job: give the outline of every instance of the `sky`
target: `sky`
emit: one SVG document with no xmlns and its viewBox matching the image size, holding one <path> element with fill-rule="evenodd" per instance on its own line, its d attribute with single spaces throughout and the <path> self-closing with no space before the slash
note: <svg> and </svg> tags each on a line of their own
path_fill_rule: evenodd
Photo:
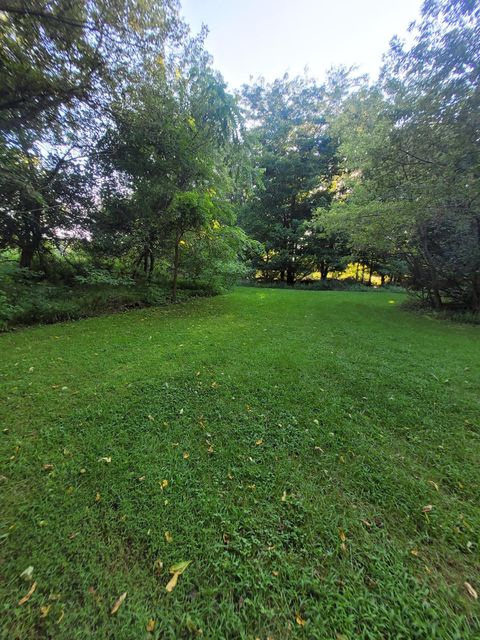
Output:
<svg viewBox="0 0 480 640">
<path fill-rule="evenodd" d="M 349 66 L 356 65 L 361 73 L 368 73 L 373 80 L 378 75 L 382 54 L 387 51 L 390 39 L 396 34 L 405 36 L 409 23 L 418 18 L 422 0 L 304 0 L 181 0 L 183 14 L 195 34 L 205 23 L 209 29 L 206 46 L 214 58 L 214 67 L 221 71 L 231 90 L 262 75 L 268 82 L 288 72 L 292 75 L 301 74 L 307 66 L 309 75 L 321 81 L 329 67 L 342 64 Z"/>
</svg>

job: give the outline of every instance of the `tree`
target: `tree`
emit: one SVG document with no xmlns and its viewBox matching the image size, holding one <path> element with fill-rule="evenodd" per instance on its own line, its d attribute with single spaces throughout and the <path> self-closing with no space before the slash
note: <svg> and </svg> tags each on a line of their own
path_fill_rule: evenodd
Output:
<svg viewBox="0 0 480 640">
<path fill-rule="evenodd" d="M 59 234 L 77 229 L 86 222 L 86 159 L 92 152 L 94 144 L 109 121 L 111 102 L 139 77 L 144 77 L 155 60 L 165 57 L 166 42 L 175 43 L 187 29 L 177 17 L 176 1 L 115 0 L 107 2 L 100 0 L 72 2 L 68 0 L 0 0 L 0 71 L 2 79 L 2 95 L 0 105 L 0 247 L 19 249 L 21 266 L 31 267 L 34 255 L 42 252 L 50 241 L 55 240 Z"/>
<path fill-rule="evenodd" d="M 234 97 L 228 93 L 220 76 L 211 70 L 209 58 L 203 51 L 201 41 L 197 41 L 172 72 L 161 63 L 150 75 L 147 81 L 137 84 L 114 109 L 114 126 L 110 127 L 100 143 L 98 153 L 101 163 L 104 183 L 103 203 L 92 222 L 91 230 L 94 244 L 116 225 L 117 246 L 134 253 L 136 265 L 143 263 L 146 275 L 151 276 L 157 257 L 172 254 L 172 298 L 176 298 L 181 249 L 185 234 L 208 224 L 214 213 L 220 209 L 222 201 L 231 197 L 233 183 L 228 160 L 232 150 L 239 145 L 240 117 Z"/>
<path fill-rule="evenodd" d="M 308 79 L 299 77 L 291 79 L 287 75 L 269 85 L 261 81 L 243 90 L 248 117 L 255 125 L 251 133 L 257 148 L 257 162 L 263 171 L 263 187 L 256 191 L 244 210 L 241 221 L 247 231 L 266 246 L 265 260 L 261 267 L 272 275 L 276 273 L 289 284 L 294 284 L 301 265 L 306 244 L 303 240 L 304 222 L 310 218 L 317 207 L 328 202 L 330 197 L 327 186 L 335 170 L 334 150 L 322 112 L 323 89 Z"/>
<path fill-rule="evenodd" d="M 351 177 L 350 211 L 360 227 L 366 219 L 365 232 L 371 239 L 371 245 L 381 248 L 387 238 L 395 253 L 408 267 L 410 288 L 421 292 L 437 309 L 447 303 L 480 310 L 480 283 L 479 140 L 479 90 L 480 56 L 478 47 L 480 9 L 477 3 L 461 0 L 451 2 L 433 1 L 424 2 L 421 21 L 413 27 L 414 41 L 409 49 L 394 39 L 378 86 L 355 96 L 336 122 L 342 131 L 344 164 Z"/>
<path fill-rule="evenodd" d="M 89 199 L 84 191 L 85 177 L 78 166 L 67 162 L 68 151 L 60 154 L 52 150 L 41 159 L 34 152 L 26 135 L 23 148 L 11 147 L 0 147 L 0 190 L 2 194 L 2 200 L 0 204 L 0 249 L 15 247 L 19 249 L 21 267 L 30 268 L 35 255 L 45 248 L 47 242 L 54 243 L 58 236 L 59 229 L 68 230 L 82 223 L 85 218 Z"/>
<path fill-rule="evenodd" d="M 148 0 L 75 0 L 0 0 L 0 71 L 2 79 L 2 96 L 0 100 L 0 131 L 15 135 L 19 127 L 41 129 L 47 125 L 55 125 L 65 117 L 65 112 L 81 105 L 107 104 L 111 90 L 116 91 L 127 78 L 139 74 L 156 58 L 165 54 L 165 43 L 167 39 L 179 41 L 185 34 L 185 27 L 177 17 L 178 7 L 176 0 L 163 0 L 159 3 Z"/>
</svg>

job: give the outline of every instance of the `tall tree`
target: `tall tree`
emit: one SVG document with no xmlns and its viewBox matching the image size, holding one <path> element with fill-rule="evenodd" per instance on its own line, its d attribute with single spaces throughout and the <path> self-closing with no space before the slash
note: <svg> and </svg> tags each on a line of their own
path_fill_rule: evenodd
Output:
<svg viewBox="0 0 480 640">
<path fill-rule="evenodd" d="M 330 185 L 336 170 L 335 145 L 330 136 L 326 119 L 326 90 L 304 77 L 290 78 L 286 75 L 270 84 L 260 81 L 253 85 L 244 87 L 243 94 L 248 118 L 252 123 L 251 135 L 257 150 L 257 162 L 263 173 L 263 186 L 255 190 L 242 215 L 242 223 L 247 231 L 265 245 L 266 251 L 263 261 L 257 266 L 272 276 L 294 285 L 297 277 L 309 272 L 311 263 L 309 238 L 305 236 L 305 223 L 311 219 L 314 212 L 319 206 L 327 206 L 331 199 Z"/>
<path fill-rule="evenodd" d="M 423 4 L 421 21 L 412 28 L 413 43 L 407 48 L 397 39 L 393 39 L 378 88 L 358 94 L 339 118 L 342 128 L 344 162 L 352 178 L 353 191 L 351 212 L 360 227 L 366 219 L 365 231 L 374 244 L 378 225 L 384 230 L 377 241 L 384 246 L 386 237 L 408 267 L 410 285 L 424 294 L 436 308 L 450 302 L 480 311 L 480 184 L 479 180 L 480 150 L 478 134 L 480 127 L 480 92 L 479 88 L 480 56 L 478 45 L 480 30 L 480 5 L 469 0 L 429 0 Z"/>
<path fill-rule="evenodd" d="M 19 249 L 21 266 L 30 267 L 34 256 L 45 248 L 47 241 L 55 238 L 59 230 L 76 228 L 85 221 L 85 159 L 92 151 L 95 140 L 111 119 L 110 107 L 114 99 L 139 77 L 145 77 L 152 65 L 167 57 L 167 43 L 176 44 L 186 32 L 186 27 L 178 18 L 176 0 L 153 2 L 149 0 L 77 0 L 0 0 L 0 72 L 2 83 L 0 104 L 0 246 Z"/>
<path fill-rule="evenodd" d="M 172 294 L 175 299 L 182 242 L 187 232 L 199 228 L 221 210 L 220 202 L 231 195 L 231 178 L 228 159 L 234 146 L 238 144 L 239 128 L 239 114 L 234 97 L 228 93 L 220 76 L 211 70 L 208 57 L 202 49 L 201 41 L 197 41 L 183 60 L 179 60 L 173 74 L 161 62 L 147 80 L 135 86 L 114 108 L 114 124 L 107 132 L 100 144 L 99 150 L 105 181 L 104 207 L 100 208 L 92 226 L 93 240 L 98 242 L 113 229 L 112 218 L 118 221 L 118 209 L 122 209 L 123 224 L 116 226 L 118 246 L 135 254 L 137 264 L 143 263 L 146 274 L 151 275 L 156 258 L 171 252 L 172 276 Z"/>
</svg>

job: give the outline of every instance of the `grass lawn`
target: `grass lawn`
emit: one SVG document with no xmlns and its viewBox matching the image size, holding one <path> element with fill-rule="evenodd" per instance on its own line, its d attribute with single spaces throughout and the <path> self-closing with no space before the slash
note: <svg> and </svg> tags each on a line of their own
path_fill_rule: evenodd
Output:
<svg viewBox="0 0 480 640">
<path fill-rule="evenodd" d="M 24 330 L 0 336 L 2 482 L 0 636 L 7 639 L 52 638 L 59 640 L 90 638 L 125 640 L 148 638 L 272 639 L 480 639 L 480 603 L 463 583 L 480 593 L 479 548 L 480 514 L 480 328 L 432 320 L 400 310 L 401 294 L 318 292 L 239 288 L 227 296 L 197 300 L 165 309 L 149 309 Z M 172 564 L 191 560 L 172 592 L 166 590 Z M 109 612 L 122 593 L 128 594 L 115 615 Z M 29 565 L 34 567 L 31 580 L 19 576 Z M 35 583 L 35 589 L 25 604 L 18 604 Z"/>
</svg>

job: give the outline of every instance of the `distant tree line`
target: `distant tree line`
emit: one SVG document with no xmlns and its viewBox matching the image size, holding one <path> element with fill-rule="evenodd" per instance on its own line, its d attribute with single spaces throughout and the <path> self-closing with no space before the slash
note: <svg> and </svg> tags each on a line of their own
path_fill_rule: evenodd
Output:
<svg viewBox="0 0 480 640">
<path fill-rule="evenodd" d="M 353 266 L 353 276 L 369 283 L 375 274 L 382 283 L 402 283 L 435 308 L 454 306 L 480 312 L 480 219 L 479 198 L 480 4 L 474 0 L 425 0 L 419 21 L 412 25 L 409 46 L 393 38 L 378 80 L 372 84 L 353 69 L 332 68 L 323 84 L 304 77 L 283 77 L 269 84 L 261 79 L 230 94 L 204 47 L 204 31 L 194 38 L 180 16 L 177 0 L 0 0 L 0 70 L 3 91 L 0 101 L 0 251 L 15 251 L 22 268 L 40 268 L 50 254 L 76 252 L 95 265 L 119 268 L 147 280 L 162 275 L 170 280 L 172 297 L 176 297 L 179 277 L 222 285 L 248 274 L 292 285 L 317 273 L 322 280 Z"/>
</svg>

